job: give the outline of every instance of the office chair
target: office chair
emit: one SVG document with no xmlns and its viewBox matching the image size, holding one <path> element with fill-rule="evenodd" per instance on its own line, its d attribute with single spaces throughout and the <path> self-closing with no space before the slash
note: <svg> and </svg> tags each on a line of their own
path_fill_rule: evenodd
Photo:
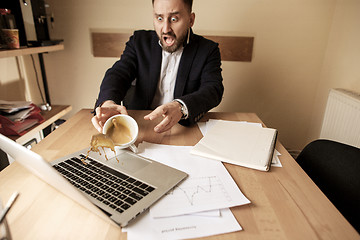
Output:
<svg viewBox="0 0 360 240">
<path fill-rule="evenodd" d="M 352 146 L 329 140 L 315 140 L 307 145 L 300 153 L 296 160 L 303 169 L 314 182 L 335 206 L 356 230 L 360 233 L 360 149 Z"/>
</svg>

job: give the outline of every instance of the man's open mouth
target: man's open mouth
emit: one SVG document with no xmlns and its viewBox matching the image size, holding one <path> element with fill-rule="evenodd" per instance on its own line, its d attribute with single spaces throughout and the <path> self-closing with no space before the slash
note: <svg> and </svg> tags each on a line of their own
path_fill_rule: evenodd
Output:
<svg viewBox="0 0 360 240">
<path fill-rule="evenodd" d="M 175 37 L 173 36 L 165 35 L 167 36 L 163 36 L 163 42 L 169 47 L 173 45 L 174 45 L 175 41 Z"/>
</svg>

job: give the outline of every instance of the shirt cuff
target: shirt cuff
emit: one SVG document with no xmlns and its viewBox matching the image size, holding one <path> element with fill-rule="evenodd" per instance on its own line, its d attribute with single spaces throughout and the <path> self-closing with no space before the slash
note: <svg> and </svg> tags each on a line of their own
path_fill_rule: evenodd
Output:
<svg viewBox="0 0 360 240">
<path fill-rule="evenodd" d="M 182 107 L 182 111 L 183 115 L 181 119 L 187 119 L 189 115 L 188 109 L 185 103 L 180 99 L 174 99 L 174 101 L 176 101 L 180 103 Z"/>
</svg>

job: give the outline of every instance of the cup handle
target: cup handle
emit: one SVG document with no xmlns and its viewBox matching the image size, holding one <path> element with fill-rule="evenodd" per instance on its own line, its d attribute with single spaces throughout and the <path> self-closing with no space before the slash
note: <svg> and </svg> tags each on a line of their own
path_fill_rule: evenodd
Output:
<svg viewBox="0 0 360 240">
<path fill-rule="evenodd" d="M 128 147 L 135 153 L 138 153 L 138 148 L 134 145 L 136 144 L 132 144 Z"/>
</svg>

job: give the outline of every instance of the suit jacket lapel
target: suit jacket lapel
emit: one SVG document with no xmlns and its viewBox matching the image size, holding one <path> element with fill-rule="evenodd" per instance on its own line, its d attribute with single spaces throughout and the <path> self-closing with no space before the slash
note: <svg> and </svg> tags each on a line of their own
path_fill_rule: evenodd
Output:
<svg viewBox="0 0 360 240">
<path fill-rule="evenodd" d="M 155 34 L 152 40 L 151 51 L 151 55 L 150 60 L 151 58 L 150 66 L 150 70 L 149 83 L 148 88 L 149 86 L 149 91 L 146 91 L 149 93 L 147 97 L 148 99 L 148 107 L 147 105 L 148 109 L 152 103 L 155 94 L 159 79 L 161 68 L 162 54 L 162 50 L 158 42 L 158 38 Z"/>
<path fill-rule="evenodd" d="M 185 86 L 188 79 L 189 73 L 191 69 L 192 64 L 198 48 L 198 42 L 196 41 L 190 41 L 190 43 L 189 44 L 185 46 L 180 62 L 178 70 L 177 76 L 174 93 L 174 98 L 177 98 L 182 96 L 184 92 Z M 193 36 L 190 37 L 193 38 Z M 192 31 L 191 34 L 192 36 Z"/>
</svg>

